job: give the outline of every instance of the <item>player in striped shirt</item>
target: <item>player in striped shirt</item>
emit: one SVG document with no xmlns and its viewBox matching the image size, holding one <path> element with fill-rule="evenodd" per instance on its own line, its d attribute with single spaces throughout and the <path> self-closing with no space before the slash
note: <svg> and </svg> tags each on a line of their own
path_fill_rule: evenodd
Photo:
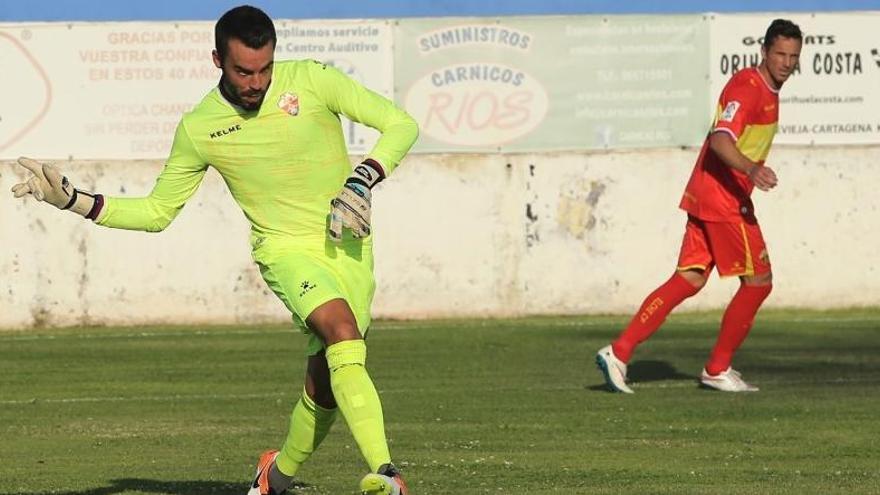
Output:
<svg viewBox="0 0 880 495">
<path fill-rule="evenodd" d="M 772 290 L 772 273 L 768 254 L 750 197 L 754 187 L 766 192 L 778 185 L 776 174 L 765 164 L 777 126 L 779 90 L 797 66 L 802 44 L 802 35 L 798 26 L 787 20 L 777 19 L 767 28 L 762 47 L 762 61 L 758 67 L 741 70 L 732 76 L 720 95 L 713 126 L 704 143 L 680 203 L 688 215 L 677 267 L 671 278 L 647 297 L 629 324 L 612 344 L 599 350 L 596 360 L 611 391 L 633 393 L 626 383 L 627 365 L 636 347 L 658 330 L 668 314 L 683 301 L 699 292 L 714 268 L 723 277 L 740 277 L 740 287 L 725 311 L 717 341 L 701 374 L 700 382 L 706 387 L 729 392 L 758 391 L 757 387 L 747 383 L 731 365 L 733 356 L 748 334 L 758 309 Z"/>
</svg>

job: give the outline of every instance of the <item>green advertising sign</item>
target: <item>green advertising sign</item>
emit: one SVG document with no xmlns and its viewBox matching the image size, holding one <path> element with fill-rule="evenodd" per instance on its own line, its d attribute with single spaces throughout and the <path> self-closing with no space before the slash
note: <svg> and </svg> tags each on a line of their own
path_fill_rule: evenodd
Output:
<svg viewBox="0 0 880 495">
<path fill-rule="evenodd" d="M 396 98 L 420 122 L 422 133 L 416 150 L 426 152 L 508 151 L 513 152 L 568 149 L 602 149 L 693 145 L 701 143 L 711 119 L 708 73 L 708 22 L 700 15 L 683 16 L 596 16 L 429 19 L 401 19 L 394 29 Z"/>
</svg>

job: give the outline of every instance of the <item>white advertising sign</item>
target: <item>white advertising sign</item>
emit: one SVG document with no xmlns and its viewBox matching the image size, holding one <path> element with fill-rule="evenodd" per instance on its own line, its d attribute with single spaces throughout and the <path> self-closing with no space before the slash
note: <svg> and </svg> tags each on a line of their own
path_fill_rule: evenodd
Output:
<svg viewBox="0 0 880 495">
<path fill-rule="evenodd" d="M 219 72 L 211 60 L 214 22 L 79 23 L 0 24 L 0 60 L 15 71 L 0 79 L 0 160 L 24 155 L 54 159 L 154 159 L 167 157 L 175 127 L 182 114 L 196 104 L 218 82 Z M 314 58 L 336 66 L 377 92 L 391 97 L 393 92 L 393 60 L 390 28 L 385 22 L 349 21 L 321 21 L 297 22 L 278 20 L 276 24 L 278 39 L 276 59 Z M 367 152 L 378 136 L 374 131 L 343 122 L 351 153 Z"/>
<path fill-rule="evenodd" d="M 880 143 L 880 38 L 877 33 L 880 26 L 880 12 L 802 14 L 798 13 L 773 14 L 715 15 L 711 20 L 711 70 L 713 107 L 724 85 L 733 73 L 742 68 L 759 64 L 764 33 L 774 18 L 786 18 L 799 25 L 804 35 L 799 68 L 785 83 L 780 92 L 780 118 L 775 143 L 833 145 Z"/>
</svg>

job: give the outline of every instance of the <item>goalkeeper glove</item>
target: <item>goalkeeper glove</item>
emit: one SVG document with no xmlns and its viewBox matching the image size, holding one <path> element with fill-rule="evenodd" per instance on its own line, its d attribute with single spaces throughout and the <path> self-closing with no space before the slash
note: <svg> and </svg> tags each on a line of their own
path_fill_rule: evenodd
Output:
<svg viewBox="0 0 880 495">
<path fill-rule="evenodd" d="M 16 198 L 30 194 L 39 201 L 45 201 L 62 210 L 69 210 L 89 219 L 95 220 L 103 207 L 103 196 L 93 194 L 74 188 L 66 176 L 62 176 L 58 168 L 51 164 L 43 164 L 32 159 L 21 157 L 17 162 L 22 166 L 32 172 L 33 176 L 25 182 L 14 185 L 11 190 Z"/>
<path fill-rule="evenodd" d="M 371 159 L 367 159 L 356 167 L 346 181 L 342 189 L 331 203 L 329 235 L 333 241 L 338 242 L 342 240 L 343 228 L 349 228 L 352 232 L 353 237 L 360 238 L 370 235 L 371 193 L 371 189 L 385 178 L 384 171 L 379 163 Z"/>
</svg>

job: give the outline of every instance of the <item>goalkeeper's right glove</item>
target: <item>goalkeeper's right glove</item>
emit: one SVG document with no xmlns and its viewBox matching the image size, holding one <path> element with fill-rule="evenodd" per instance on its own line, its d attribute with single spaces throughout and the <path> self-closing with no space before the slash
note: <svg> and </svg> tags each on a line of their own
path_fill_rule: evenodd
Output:
<svg viewBox="0 0 880 495">
<path fill-rule="evenodd" d="M 61 174 L 57 167 L 51 164 L 43 164 L 30 158 L 20 157 L 17 162 L 34 174 L 27 182 L 15 184 L 11 189 L 16 198 L 30 194 L 39 201 L 45 201 L 60 209 L 72 211 L 84 217 L 94 220 L 98 217 L 103 207 L 103 195 L 90 193 L 74 188 L 67 178 Z"/>
</svg>

